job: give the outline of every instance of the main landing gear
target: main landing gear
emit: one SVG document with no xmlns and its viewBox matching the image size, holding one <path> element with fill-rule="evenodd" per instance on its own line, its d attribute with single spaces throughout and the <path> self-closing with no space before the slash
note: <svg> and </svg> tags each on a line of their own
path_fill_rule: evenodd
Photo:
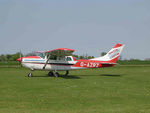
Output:
<svg viewBox="0 0 150 113">
<path fill-rule="evenodd" d="M 68 69 L 65 74 L 65 76 L 68 76 L 69 72 Z"/>
<path fill-rule="evenodd" d="M 48 76 L 53 77 L 54 76 L 55 77 L 59 77 L 60 75 L 58 72 L 54 71 L 50 71 L 48 74 Z M 66 71 L 65 76 L 68 76 L 69 72 L 70 71 Z"/>
<path fill-rule="evenodd" d="M 48 74 L 48 76 L 53 77 L 54 76 L 55 77 L 59 77 L 60 75 L 58 72 L 54 71 L 50 71 Z M 28 73 L 28 77 L 32 77 L 34 75 L 31 73 L 32 72 Z M 69 72 L 68 69 L 65 74 L 65 76 L 68 76 Z M 33 71 L 32 69 L 31 71 Z"/>
<path fill-rule="evenodd" d="M 53 77 L 58 77 L 59 75 L 59 73 L 57 72 L 50 71 L 48 74 L 48 76 L 52 77 L 55 76 Z"/>
</svg>

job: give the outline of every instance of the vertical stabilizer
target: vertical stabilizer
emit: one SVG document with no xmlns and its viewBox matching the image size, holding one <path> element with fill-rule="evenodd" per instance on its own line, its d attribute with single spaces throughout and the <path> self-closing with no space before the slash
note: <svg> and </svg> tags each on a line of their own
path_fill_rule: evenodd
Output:
<svg viewBox="0 0 150 113">
<path fill-rule="evenodd" d="M 122 44 L 118 44 L 120 43 L 117 44 L 104 56 L 92 59 L 91 60 L 105 61 L 110 61 L 111 63 L 115 63 L 118 59 L 124 47 L 124 45 Z"/>
</svg>

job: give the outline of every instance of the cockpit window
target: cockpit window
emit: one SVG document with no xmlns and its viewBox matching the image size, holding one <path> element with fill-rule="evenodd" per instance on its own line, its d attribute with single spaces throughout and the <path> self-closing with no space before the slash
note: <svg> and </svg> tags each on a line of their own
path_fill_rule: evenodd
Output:
<svg viewBox="0 0 150 113">
<path fill-rule="evenodd" d="M 44 59 L 45 58 L 45 54 L 43 53 L 37 53 L 36 55 Z"/>
<path fill-rule="evenodd" d="M 51 57 L 50 55 L 50 60 L 57 60 L 57 56 L 53 55 Z M 49 56 L 48 55 L 48 57 L 49 57 Z"/>
<path fill-rule="evenodd" d="M 66 61 L 72 61 L 72 60 L 69 56 L 68 58 L 67 56 Z"/>
</svg>

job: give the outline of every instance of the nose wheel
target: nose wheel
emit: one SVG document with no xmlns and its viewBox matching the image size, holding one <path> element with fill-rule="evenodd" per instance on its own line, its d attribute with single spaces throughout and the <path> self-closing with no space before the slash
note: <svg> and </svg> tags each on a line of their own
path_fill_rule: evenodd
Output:
<svg viewBox="0 0 150 113">
<path fill-rule="evenodd" d="M 32 77 L 34 75 L 32 73 L 28 73 L 28 77 Z"/>
<path fill-rule="evenodd" d="M 35 70 L 33 69 L 32 68 L 30 72 L 29 74 L 28 72 L 28 77 L 32 77 L 33 75 L 31 72 Z"/>
</svg>

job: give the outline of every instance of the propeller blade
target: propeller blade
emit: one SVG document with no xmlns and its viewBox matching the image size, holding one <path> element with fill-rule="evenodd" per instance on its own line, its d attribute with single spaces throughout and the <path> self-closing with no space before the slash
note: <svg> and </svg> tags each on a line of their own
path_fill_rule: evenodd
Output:
<svg viewBox="0 0 150 113">
<path fill-rule="evenodd" d="M 22 66 L 22 54 L 20 49 L 20 59 L 21 57 L 20 63 L 21 68 Z"/>
</svg>

